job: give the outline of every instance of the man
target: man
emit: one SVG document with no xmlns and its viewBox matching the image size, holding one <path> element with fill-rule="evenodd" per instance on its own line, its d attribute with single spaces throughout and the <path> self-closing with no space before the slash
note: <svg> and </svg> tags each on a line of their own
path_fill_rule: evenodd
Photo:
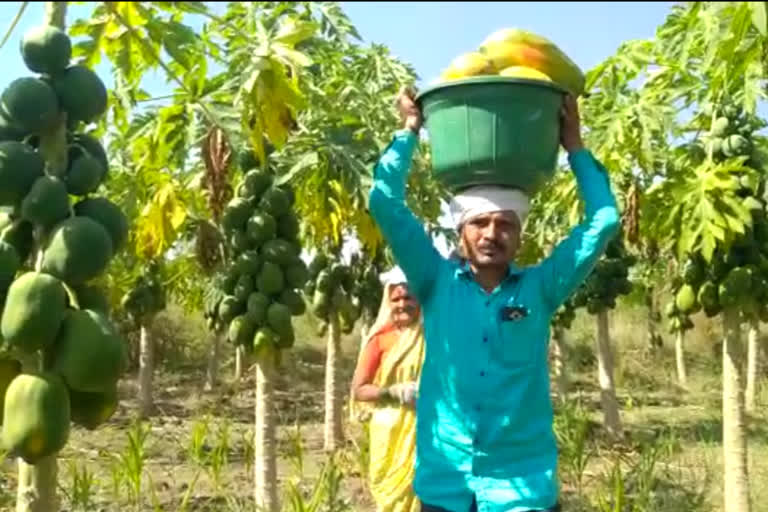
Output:
<svg viewBox="0 0 768 512">
<path fill-rule="evenodd" d="M 352 383 L 352 397 L 357 401 L 370 404 L 372 408 L 369 425 L 369 484 L 378 512 L 418 512 L 420 508 L 412 487 L 414 471 L 416 418 L 414 409 L 419 375 L 423 361 L 424 345 L 419 305 L 409 291 L 404 274 L 396 268 L 386 275 L 384 292 L 378 316 L 363 345 Z"/>
<path fill-rule="evenodd" d="M 540 265 L 522 269 L 513 263 L 529 207 L 529 199 L 518 191 L 493 187 L 474 187 L 454 197 L 450 207 L 458 220 L 460 260 L 442 258 L 404 200 L 405 184 L 422 119 L 411 92 L 404 91 L 397 100 L 404 125 L 377 163 L 369 207 L 423 309 L 426 350 L 417 403 L 417 448 L 414 489 L 426 512 L 448 511 L 519 512 L 533 510 L 558 510 L 557 445 L 554 434 L 547 361 L 550 319 L 557 309 L 588 275 L 619 227 L 619 214 L 606 171 L 582 144 L 577 100 L 566 96 L 561 113 L 561 144 L 566 151 L 585 207 L 585 217 Z"/>
</svg>

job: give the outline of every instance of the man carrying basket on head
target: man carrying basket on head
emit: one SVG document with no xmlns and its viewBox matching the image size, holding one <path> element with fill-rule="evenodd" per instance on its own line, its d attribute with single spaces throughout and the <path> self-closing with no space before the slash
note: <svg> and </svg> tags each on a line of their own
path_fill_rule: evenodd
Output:
<svg viewBox="0 0 768 512">
<path fill-rule="evenodd" d="M 529 210 L 529 197 L 517 190 L 488 186 L 470 188 L 455 195 L 451 204 L 460 240 L 458 261 L 442 257 L 405 201 L 405 184 L 423 118 L 411 91 L 403 90 L 397 104 L 404 124 L 377 163 L 370 198 L 370 211 L 379 226 L 423 311 L 426 350 L 417 400 L 417 439 L 414 489 L 425 512 L 519 512 L 537 510 L 558 510 L 557 448 L 553 428 L 553 412 L 550 399 L 547 354 L 551 318 L 562 303 L 582 283 L 619 229 L 619 214 L 605 169 L 582 144 L 577 100 L 567 95 L 561 111 L 560 142 L 566 151 L 584 204 L 585 218 L 539 265 L 522 269 L 512 262 L 520 246 L 522 228 Z"/>
</svg>

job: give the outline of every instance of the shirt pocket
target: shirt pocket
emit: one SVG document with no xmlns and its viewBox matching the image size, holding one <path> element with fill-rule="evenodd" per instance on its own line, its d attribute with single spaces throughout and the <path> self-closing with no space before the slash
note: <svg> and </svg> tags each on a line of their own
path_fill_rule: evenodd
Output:
<svg viewBox="0 0 768 512">
<path fill-rule="evenodd" d="M 510 368 L 526 367 L 532 364 L 534 360 L 534 356 L 536 329 L 536 320 L 531 309 L 521 304 L 509 303 L 502 307 L 507 309 L 507 313 L 500 311 L 497 320 L 497 336 L 496 343 L 492 346 L 495 359 L 504 366 Z"/>
</svg>

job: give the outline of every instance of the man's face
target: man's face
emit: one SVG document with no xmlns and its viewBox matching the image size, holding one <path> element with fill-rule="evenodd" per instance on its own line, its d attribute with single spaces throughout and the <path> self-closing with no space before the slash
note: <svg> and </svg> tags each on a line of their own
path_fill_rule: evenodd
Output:
<svg viewBox="0 0 768 512">
<path fill-rule="evenodd" d="M 521 225 L 517 214 L 512 211 L 504 211 L 478 215 L 465 222 L 461 231 L 461 245 L 464 256 L 476 267 L 480 268 L 506 265 L 513 259 L 519 248 L 520 244 Z"/>
<path fill-rule="evenodd" d="M 390 290 L 390 299 L 392 306 L 392 320 L 396 326 L 400 328 L 409 326 L 418 319 L 420 309 L 418 304 L 414 297 L 410 294 L 406 285 L 397 285 Z"/>
</svg>

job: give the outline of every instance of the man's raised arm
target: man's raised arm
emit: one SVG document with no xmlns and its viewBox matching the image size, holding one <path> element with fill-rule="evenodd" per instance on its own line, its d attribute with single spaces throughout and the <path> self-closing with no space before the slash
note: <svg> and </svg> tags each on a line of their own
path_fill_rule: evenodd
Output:
<svg viewBox="0 0 768 512">
<path fill-rule="evenodd" d="M 370 212 L 390 246 L 397 263 L 402 269 L 408 280 L 409 285 L 421 303 L 426 301 L 438 274 L 438 270 L 442 262 L 442 258 L 421 223 L 408 207 L 405 201 L 406 182 L 411 166 L 414 151 L 418 142 L 417 134 L 421 124 L 421 117 L 411 95 L 401 94 L 399 102 L 405 128 L 396 132 L 392 141 L 379 160 L 374 171 L 374 182 L 369 198 Z"/>
</svg>

